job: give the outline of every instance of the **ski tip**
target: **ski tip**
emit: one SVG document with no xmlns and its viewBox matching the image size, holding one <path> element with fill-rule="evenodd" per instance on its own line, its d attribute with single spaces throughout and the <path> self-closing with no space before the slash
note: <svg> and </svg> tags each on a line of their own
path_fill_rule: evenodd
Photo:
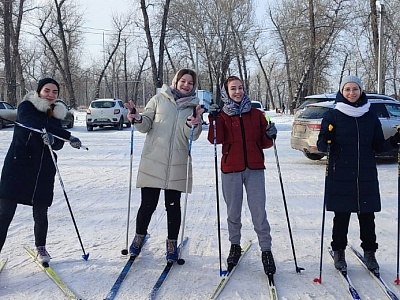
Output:
<svg viewBox="0 0 400 300">
<path fill-rule="evenodd" d="M 82 255 L 82 258 L 86 261 L 87 261 L 89 257 L 89 253 Z"/>
<path fill-rule="evenodd" d="M 322 278 L 314 278 L 313 282 L 322 284 Z"/>
</svg>

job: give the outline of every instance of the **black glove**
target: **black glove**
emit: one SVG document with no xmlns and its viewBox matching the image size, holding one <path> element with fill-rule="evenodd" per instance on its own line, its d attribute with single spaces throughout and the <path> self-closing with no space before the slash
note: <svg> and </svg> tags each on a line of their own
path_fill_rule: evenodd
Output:
<svg viewBox="0 0 400 300">
<path fill-rule="evenodd" d="M 396 134 L 390 137 L 390 142 L 394 148 L 398 148 L 399 147 L 400 139 L 400 135 L 399 131 L 397 132 L 396 133 Z"/>
<path fill-rule="evenodd" d="M 266 130 L 266 134 L 268 137 L 269 138 L 275 140 L 277 136 L 277 130 L 275 126 L 275 123 L 273 122 L 269 122 Z"/>
<path fill-rule="evenodd" d="M 46 145 L 50 145 L 50 146 L 54 144 L 54 137 L 51 133 L 47 132 L 48 133 L 42 133 L 41 138 L 42 136 L 43 142 Z"/>
<path fill-rule="evenodd" d="M 208 111 L 210 114 L 214 115 L 218 114 L 221 110 L 221 109 L 217 104 L 213 104 L 209 106 Z"/>
<path fill-rule="evenodd" d="M 80 149 L 80 148 L 82 145 L 81 141 L 78 138 L 71 135 L 69 141 L 70 141 L 70 145 L 74 148 Z"/>
</svg>

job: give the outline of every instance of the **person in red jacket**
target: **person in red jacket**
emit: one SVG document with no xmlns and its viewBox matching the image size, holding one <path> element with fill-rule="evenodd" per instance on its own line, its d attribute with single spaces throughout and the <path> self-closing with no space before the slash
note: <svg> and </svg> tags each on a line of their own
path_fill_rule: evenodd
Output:
<svg viewBox="0 0 400 300">
<path fill-rule="evenodd" d="M 229 239 L 231 243 L 230 251 L 227 260 L 229 271 L 237 264 L 241 255 L 241 215 L 243 200 L 243 185 L 246 191 L 248 204 L 251 214 L 253 223 L 258 239 L 262 254 L 262 261 L 266 275 L 276 273 L 276 268 L 271 250 L 272 240 L 270 233 L 270 227 L 265 208 L 266 200 L 264 166 L 264 155 L 263 150 L 272 146 L 277 133 L 274 123 L 268 123 L 264 115 L 260 110 L 251 107 L 251 101 L 246 93 L 241 79 L 235 76 L 229 76 L 221 89 L 221 99 L 224 104 L 220 112 L 218 105 L 212 105 L 209 110 L 209 117 L 210 125 L 208 135 L 209 142 L 213 144 L 216 137 L 216 144 L 222 144 L 221 175 L 223 196 L 227 206 Z M 214 138 L 214 119 L 215 117 L 216 135 Z"/>
</svg>

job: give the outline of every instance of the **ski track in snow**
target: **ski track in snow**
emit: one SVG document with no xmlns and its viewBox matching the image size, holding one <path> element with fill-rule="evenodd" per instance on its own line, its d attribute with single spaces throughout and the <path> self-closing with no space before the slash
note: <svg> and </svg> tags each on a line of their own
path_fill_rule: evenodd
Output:
<svg viewBox="0 0 400 300">
<path fill-rule="evenodd" d="M 58 165 L 86 253 L 91 253 L 88 262 L 80 258 L 83 253 L 60 185 L 56 176 L 53 206 L 49 210 L 49 228 L 47 248 L 52 256 L 51 266 L 71 289 L 84 299 L 103 299 L 108 293 L 126 262 L 120 251 L 125 248 L 129 182 L 130 144 L 130 130 L 98 129 L 87 133 L 84 121 L 76 121 L 72 133 L 80 138 L 89 151 L 77 150 L 67 145 L 58 152 Z M 265 150 L 266 170 L 267 212 L 272 231 L 273 252 L 277 266 L 276 283 L 279 299 L 345 299 L 350 297 L 338 274 L 326 249 L 330 242 L 333 213 L 327 211 L 325 223 L 322 284 L 314 283 L 313 279 L 319 276 L 322 211 L 326 160 L 312 161 L 290 147 L 290 136 L 292 116 L 277 115 L 273 112 L 267 112 L 276 124 L 278 131 L 278 137 L 276 143 L 298 266 L 305 268 L 300 274 L 296 273 L 275 157 L 273 148 Z M 182 254 L 186 262 L 183 266 L 175 266 L 157 295 L 159 299 L 208 299 L 219 280 L 219 260 L 214 159 L 214 146 L 207 141 L 208 126 L 204 125 L 202 136 L 191 146 L 194 169 L 194 182 L 193 193 L 188 195 L 185 235 L 190 238 Z M 0 299 L 66 299 L 63 293 L 31 260 L 23 249 L 23 245 L 34 246 L 32 212 L 30 207 L 19 205 L 2 252 L 0 258 L 9 257 L 8 263 L 0 274 Z M 151 289 L 165 265 L 165 239 L 167 233 L 163 194 L 162 192 L 158 207 L 152 218 L 149 230 L 151 236 L 140 255 L 134 263 L 115 299 L 148 299 Z M 376 229 L 379 246 L 377 257 L 383 277 L 396 294 L 400 296 L 399 287 L 393 283 L 396 276 L 397 234 L 397 161 L 378 163 L 382 203 L 382 212 L 376 214 Z M 267 278 L 263 271 L 260 252 L 246 201 L 244 201 L 242 220 L 242 241 L 253 239 L 253 244 L 228 284 L 218 299 L 268 299 Z M 362 299 L 386 299 L 384 293 L 351 253 L 347 251 L 347 256 L 349 275 Z M 135 131 L 134 138 L 131 209 L 129 231 L 129 244 L 133 238 L 137 210 L 140 203 L 140 190 L 135 187 L 137 170 L 145 135 Z M 219 194 L 222 258 L 223 270 L 230 245 L 228 239 L 226 220 L 226 209 L 221 190 L 221 181 L 219 176 Z M 0 164 L 1 168 L 12 137 L 13 127 L 0 130 Z M 359 230 L 357 218 L 353 214 L 349 228 L 349 242 L 359 248 Z M 218 174 L 221 153 L 218 145 Z M 185 197 L 183 193 L 181 203 L 183 209 Z"/>
</svg>

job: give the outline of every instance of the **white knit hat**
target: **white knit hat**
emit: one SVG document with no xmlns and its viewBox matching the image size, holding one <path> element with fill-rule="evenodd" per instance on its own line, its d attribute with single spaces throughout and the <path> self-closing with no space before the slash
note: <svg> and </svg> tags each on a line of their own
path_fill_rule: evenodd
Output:
<svg viewBox="0 0 400 300">
<path fill-rule="evenodd" d="M 361 92 L 362 92 L 364 88 L 363 89 L 363 84 L 361 80 L 361 79 L 356 76 L 352 75 L 347 76 L 343 77 L 342 81 L 340 85 L 340 90 L 341 94 L 345 85 L 346 84 L 350 82 L 356 83 L 360 88 Z"/>
</svg>

